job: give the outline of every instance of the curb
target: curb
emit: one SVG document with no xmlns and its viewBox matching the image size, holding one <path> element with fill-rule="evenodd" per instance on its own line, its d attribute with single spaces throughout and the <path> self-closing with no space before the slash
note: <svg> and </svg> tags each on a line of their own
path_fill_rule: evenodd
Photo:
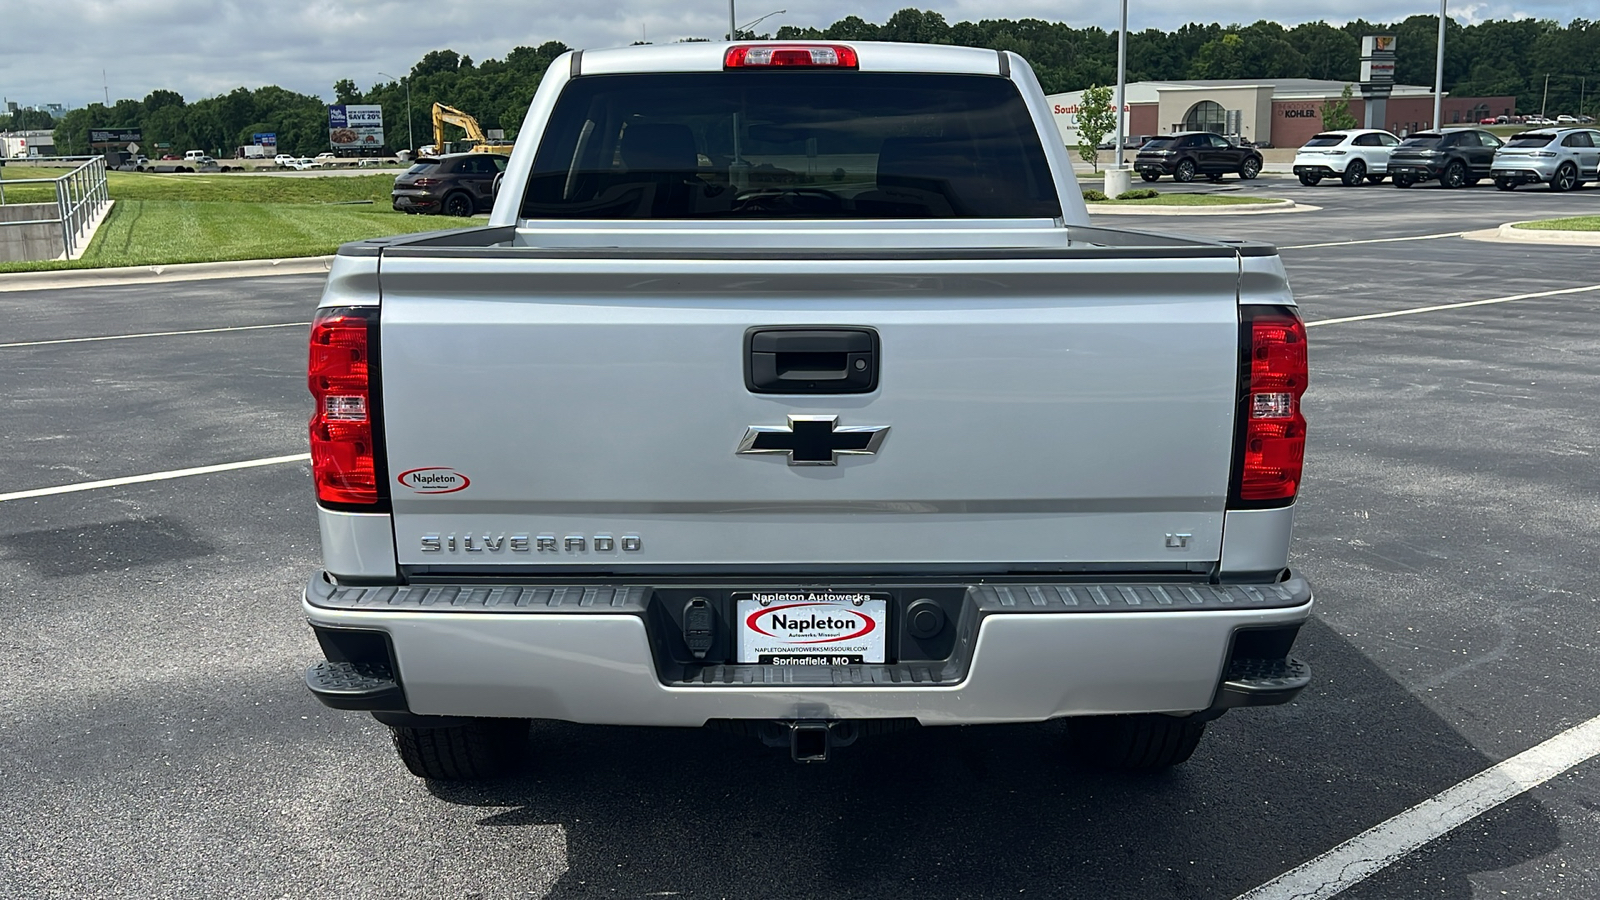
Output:
<svg viewBox="0 0 1600 900">
<path fill-rule="evenodd" d="M 1091 214 L 1117 215 L 1198 216 L 1282 214 L 1320 211 L 1322 207 L 1298 203 L 1292 200 L 1283 199 L 1263 204 L 1245 204 L 1208 207 L 1163 206 L 1158 205 L 1138 206 L 1111 206 L 1090 202 L 1085 204 Z"/>
<path fill-rule="evenodd" d="M 147 266 L 9 273 L 0 273 L 0 292 L 78 287 L 108 286 L 196 280 L 318 274 L 324 274 L 329 270 L 333 256 Z"/>
<path fill-rule="evenodd" d="M 1463 233 L 1462 237 L 1475 241 L 1523 244 L 1538 244 L 1577 247 L 1600 247 L 1600 231 L 1578 231 L 1519 229 L 1515 227 L 1518 223 L 1506 223 L 1497 228 Z"/>
</svg>

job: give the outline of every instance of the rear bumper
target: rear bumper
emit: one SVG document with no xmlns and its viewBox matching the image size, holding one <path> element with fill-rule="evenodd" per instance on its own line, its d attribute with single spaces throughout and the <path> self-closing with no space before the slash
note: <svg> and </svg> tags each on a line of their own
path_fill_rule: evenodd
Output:
<svg viewBox="0 0 1600 900">
<path fill-rule="evenodd" d="M 407 588 L 333 588 L 319 573 L 307 587 L 303 609 L 327 650 L 342 633 L 361 632 L 389 650 L 388 673 L 381 659 L 341 682 L 338 690 L 312 689 L 329 706 L 439 716 L 544 718 L 594 724 L 697 727 L 712 719 L 846 719 L 913 718 L 925 725 L 1030 722 L 1065 716 L 1155 712 L 1192 713 L 1288 701 L 1306 683 L 1304 677 L 1286 687 L 1253 682 L 1240 689 L 1240 672 L 1285 659 L 1296 629 L 1311 613 L 1311 588 L 1298 575 L 1277 584 L 1227 586 L 1138 583 L 968 585 L 948 660 L 828 667 L 772 667 L 680 664 L 663 658 L 660 612 L 651 606 L 656 589 L 643 586 L 430 585 Z"/>
<path fill-rule="evenodd" d="M 1549 181 L 1553 178 L 1557 167 L 1553 165 L 1547 167 L 1524 164 L 1517 165 L 1497 165 L 1491 171 L 1491 177 L 1498 179 L 1510 179 L 1530 183 L 1537 183 Z"/>
</svg>

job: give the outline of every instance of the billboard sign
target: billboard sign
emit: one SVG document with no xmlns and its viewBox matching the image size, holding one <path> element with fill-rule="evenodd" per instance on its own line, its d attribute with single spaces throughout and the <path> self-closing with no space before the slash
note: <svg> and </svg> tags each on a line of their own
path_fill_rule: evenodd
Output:
<svg viewBox="0 0 1600 900">
<path fill-rule="evenodd" d="M 276 133 L 254 133 L 252 139 L 253 143 L 265 147 L 276 147 L 277 143 Z"/>
<path fill-rule="evenodd" d="M 90 143 L 95 144 L 121 144 L 142 142 L 142 128 L 105 128 L 103 129 L 90 129 Z"/>
<path fill-rule="evenodd" d="M 380 148 L 384 143 L 382 108 L 378 105 L 332 105 L 328 107 L 329 113 L 329 137 L 331 147 L 335 150 L 370 150 Z"/>
</svg>

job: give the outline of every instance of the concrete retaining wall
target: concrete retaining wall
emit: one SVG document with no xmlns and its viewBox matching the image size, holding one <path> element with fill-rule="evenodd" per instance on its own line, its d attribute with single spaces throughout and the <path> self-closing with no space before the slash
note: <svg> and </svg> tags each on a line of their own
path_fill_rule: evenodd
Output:
<svg viewBox="0 0 1600 900">
<path fill-rule="evenodd" d="M 0 224 L 0 261 L 21 261 L 52 260 L 60 257 L 63 252 L 61 224 L 14 226 Z M 56 203 L 0 204 L 0 223 L 49 219 L 59 216 Z"/>
</svg>

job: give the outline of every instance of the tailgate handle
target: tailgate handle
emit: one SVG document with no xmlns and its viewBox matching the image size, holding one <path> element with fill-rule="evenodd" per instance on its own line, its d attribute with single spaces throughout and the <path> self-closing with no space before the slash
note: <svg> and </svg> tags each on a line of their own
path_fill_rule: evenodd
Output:
<svg viewBox="0 0 1600 900">
<path fill-rule="evenodd" d="M 754 393 L 815 394 L 867 393 L 876 390 L 879 370 L 880 346 L 877 332 L 873 328 L 854 326 L 768 326 L 749 329 L 745 335 L 744 371 L 747 389 Z"/>
</svg>

